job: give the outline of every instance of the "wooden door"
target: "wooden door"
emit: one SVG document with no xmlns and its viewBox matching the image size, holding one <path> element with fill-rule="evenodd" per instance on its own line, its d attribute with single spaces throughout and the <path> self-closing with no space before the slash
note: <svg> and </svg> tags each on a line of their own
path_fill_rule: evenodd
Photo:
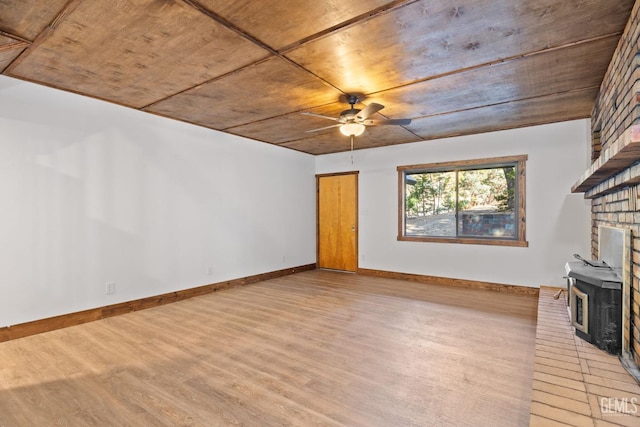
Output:
<svg viewBox="0 0 640 427">
<path fill-rule="evenodd" d="M 317 221 L 318 267 L 323 268 L 355 272 L 357 268 L 357 246 L 358 226 L 357 222 L 358 178 L 357 173 L 349 173 L 334 175 L 317 175 L 317 195 L 318 217 Z"/>
</svg>

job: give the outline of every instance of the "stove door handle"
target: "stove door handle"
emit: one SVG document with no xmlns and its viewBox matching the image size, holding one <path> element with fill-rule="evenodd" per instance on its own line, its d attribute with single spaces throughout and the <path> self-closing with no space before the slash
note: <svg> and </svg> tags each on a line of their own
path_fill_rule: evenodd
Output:
<svg viewBox="0 0 640 427">
<path fill-rule="evenodd" d="M 596 268 L 607 268 L 608 266 L 607 264 L 603 262 L 603 265 L 600 265 L 596 263 L 589 261 L 583 258 L 578 254 L 573 254 L 574 258 L 575 258 L 581 261 L 586 265 Z"/>
</svg>

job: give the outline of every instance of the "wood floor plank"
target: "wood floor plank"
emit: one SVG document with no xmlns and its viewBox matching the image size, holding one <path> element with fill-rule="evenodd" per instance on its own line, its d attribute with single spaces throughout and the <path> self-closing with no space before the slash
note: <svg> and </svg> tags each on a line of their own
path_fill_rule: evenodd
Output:
<svg viewBox="0 0 640 427">
<path fill-rule="evenodd" d="M 400 425 L 463 426 L 528 425 L 535 340 L 537 301 L 535 297 L 432 285 L 392 279 L 314 270 L 38 335 L 0 343 L 0 426 L 29 425 L 187 425 L 396 426 Z"/>
</svg>

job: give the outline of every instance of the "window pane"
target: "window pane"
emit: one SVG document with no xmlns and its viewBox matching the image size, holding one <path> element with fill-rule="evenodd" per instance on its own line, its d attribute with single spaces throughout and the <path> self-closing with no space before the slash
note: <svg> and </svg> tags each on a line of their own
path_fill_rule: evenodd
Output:
<svg viewBox="0 0 640 427">
<path fill-rule="evenodd" d="M 455 224 L 456 182 L 456 172 L 431 172 L 429 173 L 414 173 L 405 175 L 405 236 L 456 236 Z"/>
<path fill-rule="evenodd" d="M 397 167 L 399 180 L 398 203 L 398 240 L 510 246 L 526 247 L 525 206 L 525 193 L 526 155 L 519 155 L 410 165 Z"/>
<path fill-rule="evenodd" d="M 462 237 L 516 238 L 515 198 L 516 178 L 516 166 L 494 168 L 460 171 L 458 175 L 459 182 L 458 207 L 458 235 Z"/>
</svg>

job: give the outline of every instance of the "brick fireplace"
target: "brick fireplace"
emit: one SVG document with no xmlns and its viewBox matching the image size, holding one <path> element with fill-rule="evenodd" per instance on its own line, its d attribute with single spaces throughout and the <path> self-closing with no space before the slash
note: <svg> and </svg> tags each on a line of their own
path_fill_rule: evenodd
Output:
<svg viewBox="0 0 640 427">
<path fill-rule="evenodd" d="M 584 193 L 586 198 L 591 200 L 592 212 L 591 257 L 598 260 L 600 253 L 598 233 L 602 226 L 619 228 L 630 233 L 630 245 L 624 267 L 628 282 L 622 293 L 627 305 L 623 310 L 623 339 L 627 346 L 622 356 L 640 366 L 640 203 L 638 199 L 640 180 L 640 82 L 640 2 L 636 2 L 630 18 L 602 83 L 591 118 L 592 144 L 592 164 L 572 188 L 573 192 Z"/>
</svg>

